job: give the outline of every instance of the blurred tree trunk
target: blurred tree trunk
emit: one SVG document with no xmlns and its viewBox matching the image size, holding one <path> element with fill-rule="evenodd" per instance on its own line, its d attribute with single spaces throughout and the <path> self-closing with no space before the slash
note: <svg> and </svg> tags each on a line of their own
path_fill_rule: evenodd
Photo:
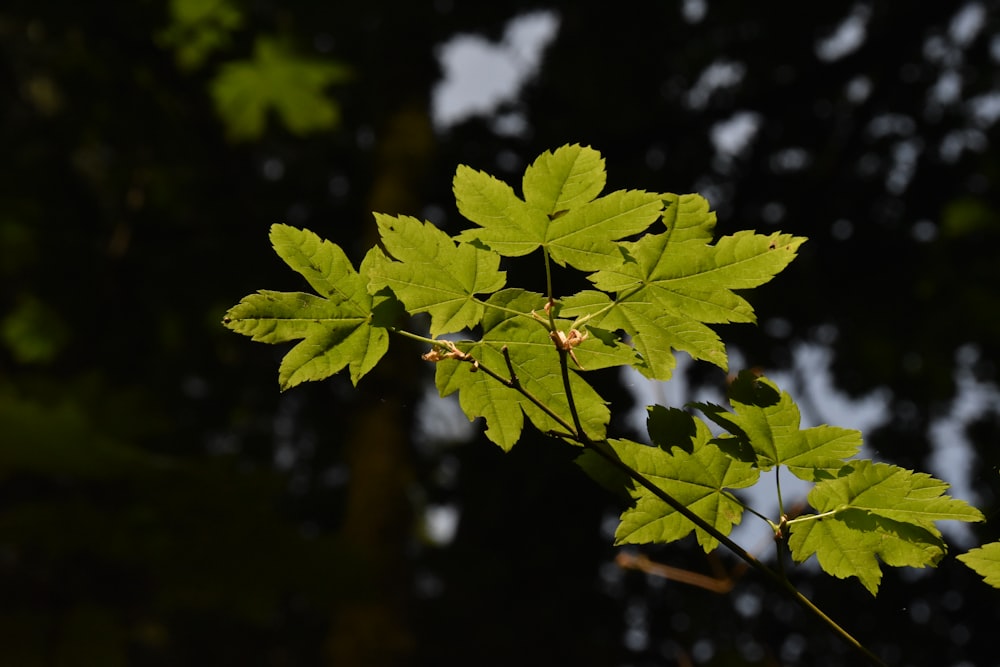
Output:
<svg viewBox="0 0 1000 667">
<path fill-rule="evenodd" d="M 414 512 L 411 500 L 413 407 L 419 391 L 418 352 L 397 337 L 383 362 L 359 385 L 358 410 L 353 419 L 345 457 L 350 468 L 349 492 L 342 534 L 368 565 L 365 574 L 372 584 L 366 598 L 340 602 L 333 621 L 327 650 L 330 665 L 398 666 L 412 664 L 416 644 L 407 614 L 412 582 L 407 549 L 413 537 Z M 422 204 L 421 179 L 431 158 L 434 140 L 426 105 L 413 105 L 390 116 L 378 136 L 375 171 L 368 207 L 377 212 L 419 215 Z M 368 247 L 376 242 L 375 226 L 371 223 L 365 235 Z"/>
</svg>

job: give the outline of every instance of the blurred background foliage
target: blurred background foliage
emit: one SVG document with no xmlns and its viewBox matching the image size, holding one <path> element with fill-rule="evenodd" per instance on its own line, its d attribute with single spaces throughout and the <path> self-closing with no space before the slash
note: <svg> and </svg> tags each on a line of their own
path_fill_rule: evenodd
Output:
<svg viewBox="0 0 1000 667">
<path fill-rule="evenodd" d="M 991 523 L 956 538 L 955 550 L 997 538 L 1000 312 L 998 121 L 1000 117 L 1000 17 L 997 2 L 803 5 L 782 0 L 758 6 L 726 0 L 643 3 L 548 2 L 183 0 L 89 3 L 7 1 L 0 10 L 0 121 L 4 166 L 0 187 L 0 665 L 828 665 L 857 664 L 846 649 L 749 574 L 727 596 L 617 567 L 608 525 L 621 507 L 571 465 L 574 451 L 532 435 L 506 456 L 431 396 L 418 350 L 396 342 L 389 364 L 353 390 L 344 377 L 279 395 L 275 374 L 281 354 L 224 331 L 219 322 L 225 309 L 251 290 L 301 287 L 267 246 L 267 228 L 276 221 L 305 226 L 344 246 L 356 262 L 375 238 L 370 210 L 418 215 L 457 232 L 450 183 L 459 162 L 514 180 L 537 153 L 572 141 L 593 145 L 608 158 L 609 187 L 704 193 L 718 211 L 720 232 L 774 228 L 811 237 L 793 268 L 752 296 L 762 326 L 723 328 L 734 359 L 784 377 L 813 420 L 870 418 L 866 441 L 876 457 L 940 474 L 987 513 Z M 892 664 L 979 665 L 994 661 L 997 594 L 950 558 L 936 572 L 890 572 L 875 601 L 854 582 L 829 581 L 805 566 L 794 577 L 820 605 Z M 687 542 L 643 552 L 669 565 L 709 574 L 736 566 L 726 555 L 708 560 Z M 716 370 L 689 364 L 677 381 L 680 402 L 725 384 Z M 627 434 L 637 380 L 608 374 L 603 386 Z M 446 112 L 450 81 L 462 65 L 473 73 L 459 89 L 473 113 Z M 508 79 L 512 68 L 530 73 L 523 87 L 483 102 L 483 89 Z"/>
</svg>

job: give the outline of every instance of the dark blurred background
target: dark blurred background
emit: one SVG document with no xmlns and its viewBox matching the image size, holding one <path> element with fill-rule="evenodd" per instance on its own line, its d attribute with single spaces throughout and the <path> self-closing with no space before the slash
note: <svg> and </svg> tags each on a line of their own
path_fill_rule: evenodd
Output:
<svg viewBox="0 0 1000 667">
<path fill-rule="evenodd" d="M 257 345 L 221 327 L 224 310 L 257 288 L 299 290 L 303 283 L 270 250 L 266 231 L 275 221 L 303 226 L 341 244 L 356 262 L 375 239 L 371 210 L 424 216 L 452 232 L 462 228 L 449 191 L 456 164 L 463 163 L 515 182 L 536 154 L 571 141 L 592 145 L 608 158 L 609 187 L 704 193 L 719 214 L 719 232 L 778 229 L 810 238 L 792 268 L 751 296 L 762 326 L 721 327 L 736 363 L 787 379 L 811 421 L 864 419 L 870 455 L 940 475 L 988 514 L 988 524 L 949 534 L 954 552 L 933 572 L 886 572 L 879 597 L 801 566 L 792 578 L 829 613 L 892 665 L 995 665 L 1000 596 L 952 556 L 998 535 L 1000 405 L 996 386 L 1000 331 L 1000 134 L 1000 2 L 809 4 L 784 1 L 555 2 L 175 0 L 91 3 L 5 1 L 0 14 L 0 665 L 852 665 L 858 657 L 725 553 L 709 560 L 690 541 L 641 551 L 658 562 L 701 573 L 735 572 L 735 589 L 726 595 L 616 567 L 610 527 L 622 506 L 579 472 L 569 448 L 531 434 L 506 456 L 433 395 L 417 350 L 395 341 L 388 362 L 354 389 L 344 376 L 278 393 L 277 364 L 286 350 Z M 604 390 L 618 412 L 615 431 L 632 435 L 633 378 L 612 376 Z M 677 381 L 679 402 L 724 385 L 721 371 L 688 364 Z"/>
</svg>

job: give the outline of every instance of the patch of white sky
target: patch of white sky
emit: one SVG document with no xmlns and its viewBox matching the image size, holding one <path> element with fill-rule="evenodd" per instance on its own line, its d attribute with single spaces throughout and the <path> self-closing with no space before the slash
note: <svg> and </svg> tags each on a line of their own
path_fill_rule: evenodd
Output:
<svg viewBox="0 0 1000 667">
<path fill-rule="evenodd" d="M 746 66 L 739 62 L 720 59 L 711 63 L 702 71 L 697 80 L 687 94 L 686 102 L 692 109 L 702 109 L 706 107 L 713 93 L 719 90 L 735 87 L 742 81 L 746 73 Z"/>
<path fill-rule="evenodd" d="M 696 24 L 701 22 L 707 14 L 708 8 L 707 0 L 683 0 L 681 7 L 681 14 L 684 20 L 691 24 Z"/>
<path fill-rule="evenodd" d="M 986 9 L 981 2 L 970 2 L 959 7 L 951 19 L 944 33 L 931 35 L 923 42 L 923 54 L 926 60 L 939 68 L 938 77 L 928 92 L 928 101 L 932 109 L 941 106 L 953 105 L 960 102 L 964 79 L 961 69 L 964 62 L 964 51 L 969 48 L 985 28 L 987 15 Z"/>
<path fill-rule="evenodd" d="M 978 499 L 972 488 L 972 479 L 974 474 L 998 474 L 996 469 L 984 473 L 974 469 L 975 453 L 966 431 L 967 427 L 978 418 L 990 412 L 1000 411 L 1000 389 L 996 384 L 982 382 L 976 378 L 973 369 L 980 357 L 980 350 L 974 345 L 965 345 L 957 350 L 954 375 L 956 393 L 947 413 L 933 421 L 930 428 L 930 438 L 932 445 L 930 464 L 933 472 L 952 485 L 950 495 L 966 500 L 975 505 Z M 963 545 L 970 546 L 973 538 L 971 528 L 966 524 L 947 522 L 942 528 Z"/>
<path fill-rule="evenodd" d="M 866 4 L 855 4 L 844 19 L 826 36 L 815 43 L 816 56 L 825 62 L 832 62 L 846 56 L 860 48 L 866 39 L 871 10 Z M 710 137 L 717 154 L 725 163 L 745 152 L 759 131 L 763 120 L 759 113 L 747 110 L 738 110 L 729 117 L 714 124 L 710 131 Z M 688 93 L 686 101 L 694 109 L 704 108 L 716 91 L 740 85 L 746 74 L 745 64 L 721 59 L 709 65 L 701 74 Z M 870 81 L 862 78 L 852 81 L 848 92 L 854 101 L 862 101 L 870 92 Z"/>
<path fill-rule="evenodd" d="M 736 112 L 726 119 L 714 123 L 710 130 L 710 139 L 717 154 L 721 157 L 727 159 L 742 155 L 748 148 L 761 127 L 763 120 L 759 113 L 745 110 Z"/>
<path fill-rule="evenodd" d="M 527 121 L 522 114 L 512 111 L 496 115 L 503 105 L 515 103 L 522 88 L 539 71 L 545 49 L 557 36 L 560 21 L 557 12 L 545 10 L 519 15 L 507 22 L 501 40 L 495 43 L 477 34 L 458 34 L 438 47 L 437 56 L 443 71 L 443 77 L 432 91 L 431 114 L 436 129 L 443 131 L 469 118 L 479 116 L 489 119 L 494 131 L 501 136 L 518 136 L 527 130 Z"/>
<path fill-rule="evenodd" d="M 830 34 L 816 42 L 815 49 L 817 57 L 826 62 L 832 62 L 840 59 L 858 50 L 863 44 L 867 35 L 867 28 L 871 13 L 870 7 L 864 4 L 855 4 L 844 19 L 836 26 Z"/>
<path fill-rule="evenodd" d="M 949 25 L 948 34 L 953 43 L 962 48 L 968 48 L 981 32 L 985 25 L 987 10 L 981 2 L 971 2 L 962 6 L 953 17 Z"/>
<path fill-rule="evenodd" d="M 416 413 L 415 441 L 418 447 L 436 456 L 438 468 L 433 473 L 436 482 L 446 487 L 453 486 L 457 473 L 457 460 L 447 454 L 447 449 L 457 443 L 469 442 L 474 436 L 477 428 L 481 427 L 483 420 L 470 421 L 462 411 L 456 393 L 442 398 L 433 384 L 428 384 L 418 402 Z M 425 538 L 433 545 L 444 546 L 450 543 L 457 531 L 461 515 L 461 507 L 453 503 L 426 504 L 422 511 L 422 525 Z"/>
</svg>

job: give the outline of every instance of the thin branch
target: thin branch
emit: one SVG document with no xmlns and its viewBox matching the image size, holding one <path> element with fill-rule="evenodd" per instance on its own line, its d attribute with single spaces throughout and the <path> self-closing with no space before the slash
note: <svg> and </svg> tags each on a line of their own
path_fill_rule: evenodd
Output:
<svg viewBox="0 0 1000 667">
<path fill-rule="evenodd" d="M 745 562 L 762 574 L 808 611 L 815 616 L 833 632 L 878 667 L 888 667 L 880 659 L 794 587 L 789 580 L 760 561 L 746 550 L 664 490 L 640 473 L 621 461 L 606 440 L 593 440 L 585 433 L 574 401 L 569 378 L 568 352 L 557 346 L 560 353 L 560 366 L 569 409 L 573 420 L 571 424 L 518 383 L 508 354 L 504 354 L 511 378 L 506 378 L 479 363 L 475 358 L 465 352 L 457 359 L 473 364 L 473 370 L 480 370 L 504 385 L 519 392 L 567 431 L 565 438 L 576 442 L 596 453 L 609 463 L 723 545 Z"/>
<path fill-rule="evenodd" d="M 559 347 L 559 360 L 564 388 L 566 395 L 568 405 L 578 437 L 584 442 L 588 439 L 583 429 L 582 424 L 575 402 L 570 382 L 568 359 L 570 354 L 569 350 Z"/>
<path fill-rule="evenodd" d="M 472 364 L 472 370 L 481 371 L 509 388 L 516 390 L 568 432 L 566 437 L 575 441 L 579 440 L 571 423 L 554 411 L 550 407 L 524 388 L 517 379 L 509 360 L 509 354 L 505 354 L 505 360 L 508 364 L 508 368 L 512 376 L 511 380 L 506 378 L 481 363 L 470 355 L 458 360 Z"/>
<path fill-rule="evenodd" d="M 735 583 L 734 579 L 728 576 L 721 578 L 710 576 L 652 561 L 649 557 L 643 554 L 632 554 L 622 551 L 616 555 L 615 562 L 620 568 L 637 570 L 652 575 L 698 587 L 720 594 L 729 593 L 734 587 Z"/>
<path fill-rule="evenodd" d="M 875 666 L 886 667 L 885 663 L 827 615 L 790 583 L 788 579 L 782 576 L 761 562 L 743 548 L 644 476 L 620 460 L 606 441 L 593 441 L 585 439 L 583 445 L 594 451 L 611 464 L 697 526 L 716 539 L 749 565 L 758 571 L 826 625 L 829 629 L 862 654 Z"/>
</svg>

